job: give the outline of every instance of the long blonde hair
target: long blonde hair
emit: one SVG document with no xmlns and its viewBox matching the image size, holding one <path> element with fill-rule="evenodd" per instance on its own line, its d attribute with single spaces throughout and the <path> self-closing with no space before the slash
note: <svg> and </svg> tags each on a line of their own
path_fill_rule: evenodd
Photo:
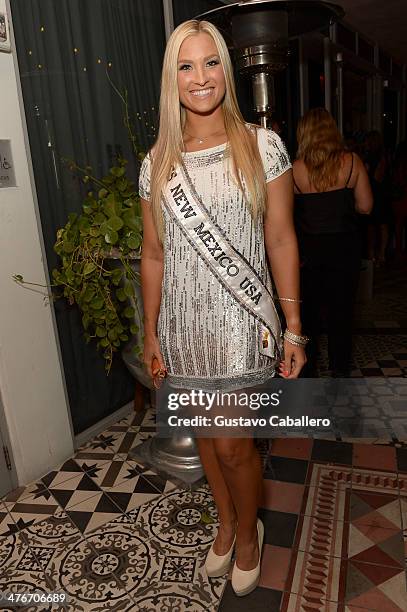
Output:
<svg viewBox="0 0 407 612">
<path fill-rule="evenodd" d="M 331 114 L 323 107 L 309 110 L 300 120 L 297 129 L 297 139 L 298 145 L 297 158 L 303 160 L 308 172 L 310 184 L 319 192 L 325 191 L 336 185 L 345 149 L 342 137 Z"/>
<path fill-rule="evenodd" d="M 233 162 L 234 177 L 243 192 L 252 215 L 255 219 L 265 209 L 266 190 L 263 166 L 255 137 L 247 128 L 238 106 L 231 61 L 225 41 L 216 27 L 208 21 L 189 20 L 179 25 L 173 32 L 168 41 L 164 57 L 162 73 L 160 104 L 160 122 L 158 136 L 151 153 L 152 160 L 151 177 L 151 200 L 153 216 L 159 237 L 162 242 L 164 235 L 164 228 L 161 204 L 161 196 L 173 166 L 181 164 L 182 160 L 183 140 L 182 136 L 186 118 L 186 113 L 180 102 L 177 79 L 178 61 L 179 50 L 184 40 L 189 36 L 205 33 L 211 36 L 216 46 L 225 75 L 226 91 L 222 104 L 227 139 Z"/>
</svg>

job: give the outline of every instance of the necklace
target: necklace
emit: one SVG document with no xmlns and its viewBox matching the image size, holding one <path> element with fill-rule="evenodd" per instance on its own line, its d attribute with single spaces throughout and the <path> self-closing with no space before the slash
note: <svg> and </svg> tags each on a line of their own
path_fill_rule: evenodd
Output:
<svg viewBox="0 0 407 612">
<path fill-rule="evenodd" d="M 203 144 L 205 140 L 206 140 L 214 136 L 223 134 L 224 132 L 225 134 L 225 130 L 220 131 L 216 132 L 204 137 L 198 137 L 194 136 L 189 133 L 185 131 L 184 133 L 189 136 L 195 140 L 197 140 L 199 144 Z"/>
</svg>

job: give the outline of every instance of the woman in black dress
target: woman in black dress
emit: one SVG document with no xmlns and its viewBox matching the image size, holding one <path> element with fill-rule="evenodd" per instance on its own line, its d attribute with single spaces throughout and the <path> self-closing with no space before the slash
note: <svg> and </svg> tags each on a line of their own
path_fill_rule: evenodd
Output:
<svg viewBox="0 0 407 612">
<path fill-rule="evenodd" d="M 293 167 L 295 190 L 295 214 L 302 264 L 302 286 L 303 312 L 302 316 L 305 333 L 311 337 L 308 352 L 308 365 L 303 374 L 310 376 L 316 376 L 317 338 L 322 330 L 321 322 L 325 317 L 328 337 L 329 367 L 335 377 L 348 376 L 350 371 L 352 310 L 358 282 L 361 256 L 361 248 L 357 214 L 369 214 L 373 203 L 369 180 L 364 164 L 358 156 L 345 150 L 342 137 L 333 118 L 326 109 L 311 109 L 300 121 L 297 129 L 298 153 Z"/>
</svg>

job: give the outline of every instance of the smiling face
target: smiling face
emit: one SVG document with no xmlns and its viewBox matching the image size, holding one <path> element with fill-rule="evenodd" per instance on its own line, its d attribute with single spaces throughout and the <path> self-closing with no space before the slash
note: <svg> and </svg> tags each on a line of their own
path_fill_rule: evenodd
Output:
<svg viewBox="0 0 407 612">
<path fill-rule="evenodd" d="M 207 115 L 212 113 L 221 105 L 226 89 L 225 78 L 223 69 L 215 42 L 209 34 L 202 33 L 188 36 L 181 45 L 178 58 L 178 85 L 180 102 L 186 109 L 194 113 Z"/>
</svg>

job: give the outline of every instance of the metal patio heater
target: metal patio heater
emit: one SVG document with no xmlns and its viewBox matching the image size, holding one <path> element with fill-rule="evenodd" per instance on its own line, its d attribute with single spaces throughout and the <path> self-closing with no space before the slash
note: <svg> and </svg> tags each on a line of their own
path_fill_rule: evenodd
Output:
<svg viewBox="0 0 407 612">
<path fill-rule="evenodd" d="M 273 75 L 287 66 L 288 47 L 290 38 L 327 26 L 343 16 L 343 10 L 336 5 L 324 1 L 292 0 L 252 0 L 228 5 L 200 15 L 196 18 L 210 21 L 218 27 L 224 36 L 230 49 L 234 51 L 235 61 L 240 72 L 249 76 L 252 81 L 255 109 L 262 124 L 266 127 L 267 118 L 272 111 L 274 96 L 274 82 Z M 150 438 L 136 448 L 131 454 L 132 458 L 152 467 L 159 472 L 191 485 L 202 478 L 203 472 L 193 437 L 175 433 L 172 438 Z"/>
<path fill-rule="evenodd" d="M 254 108 L 263 127 L 267 127 L 267 119 L 274 110 L 274 75 L 286 68 L 288 62 L 289 40 L 294 37 L 324 28 L 343 17 L 345 11 L 339 6 L 328 2 L 316 0 L 244 0 L 200 14 L 198 18 L 207 20 L 213 23 L 219 28 L 227 42 L 230 50 L 234 50 L 234 58 L 238 71 L 252 80 Z"/>
</svg>

